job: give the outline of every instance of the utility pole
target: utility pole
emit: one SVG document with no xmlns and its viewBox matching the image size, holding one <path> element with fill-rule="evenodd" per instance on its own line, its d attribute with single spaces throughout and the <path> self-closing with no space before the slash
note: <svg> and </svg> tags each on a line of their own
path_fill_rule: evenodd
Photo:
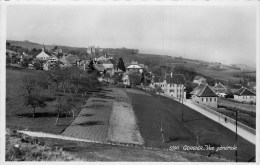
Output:
<svg viewBox="0 0 260 165">
<path fill-rule="evenodd" d="M 238 137 L 237 132 L 237 126 L 238 114 L 238 110 L 236 110 L 236 144 L 237 146 L 237 141 Z M 236 163 L 237 161 L 237 157 L 238 153 L 237 152 L 237 148 L 236 151 Z"/>
<path fill-rule="evenodd" d="M 183 121 L 183 103 L 184 91 L 184 87 L 182 85 L 182 97 L 181 95 L 182 99 L 182 107 L 181 105 L 182 113 L 182 123 Z"/>
</svg>

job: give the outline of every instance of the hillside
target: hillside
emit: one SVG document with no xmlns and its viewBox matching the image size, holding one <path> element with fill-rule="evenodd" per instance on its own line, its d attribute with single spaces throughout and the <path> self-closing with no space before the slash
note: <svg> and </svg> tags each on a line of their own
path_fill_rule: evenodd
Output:
<svg viewBox="0 0 260 165">
<path fill-rule="evenodd" d="M 173 69 L 176 67 L 180 66 L 186 70 L 190 70 L 194 72 L 198 73 L 198 75 L 204 75 L 213 79 L 226 82 L 231 81 L 234 83 L 238 83 L 244 80 L 244 77 L 247 76 L 249 81 L 255 81 L 256 74 L 255 69 L 242 64 L 232 65 L 224 65 L 220 63 L 207 62 L 205 61 L 194 59 L 189 59 L 181 57 L 178 53 L 174 54 L 171 54 L 171 56 L 150 54 L 142 54 L 135 50 L 137 49 L 117 48 L 103 48 L 103 52 L 96 48 L 96 57 L 101 56 L 107 53 L 115 53 L 115 61 L 117 62 L 119 58 L 123 58 L 126 66 L 130 64 L 133 61 L 137 61 L 149 67 L 149 71 L 154 71 L 163 66 L 169 67 Z M 64 46 L 56 45 L 60 48 L 67 53 L 77 54 L 80 58 L 84 56 L 91 56 L 87 54 L 87 48 L 80 47 L 76 47 Z M 18 41 L 6 40 L 13 46 L 17 46 L 28 49 L 34 49 L 32 48 L 41 49 L 44 45 L 27 41 Z M 49 50 L 53 49 L 55 45 L 45 45 L 45 48 Z"/>
</svg>

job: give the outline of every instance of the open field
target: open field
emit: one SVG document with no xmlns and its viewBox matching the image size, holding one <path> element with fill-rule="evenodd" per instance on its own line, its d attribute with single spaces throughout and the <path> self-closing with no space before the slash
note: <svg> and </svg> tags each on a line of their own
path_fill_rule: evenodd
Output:
<svg viewBox="0 0 260 165">
<path fill-rule="evenodd" d="M 181 122 L 182 111 L 181 110 L 181 104 L 171 99 L 163 97 L 157 96 L 148 97 L 144 95 L 128 92 L 128 94 L 132 100 L 134 108 L 141 134 L 145 141 L 145 145 L 166 148 L 170 146 L 179 146 L 181 150 L 183 146 L 188 145 L 195 145 L 198 143 L 203 146 L 208 144 L 215 147 L 222 146 L 232 146 L 236 145 L 238 147 L 238 161 L 247 161 L 255 156 L 255 146 L 247 141 L 240 137 L 238 139 L 238 143 L 236 144 L 235 137 L 235 133 L 234 133 L 223 126 L 213 121 L 199 113 L 193 110 L 186 106 L 183 106 L 184 122 Z M 209 155 L 216 155 L 225 157 L 230 159 L 235 160 L 235 151 L 195 151 L 202 154 Z M 160 115 L 162 118 L 162 122 L 164 133 L 164 138 L 166 143 L 162 143 L 162 137 L 160 131 Z M 192 150 L 187 152 L 193 152 Z"/>
<path fill-rule="evenodd" d="M 47 106 L 43 108 L 36 108 L 35 118 L 32 117 L 32 108 L 28 106 L 28 108 L 23 105 L 24 101 L 23 97 L 25 93 L 20 85 L 22 77 L 27 74 L 35 74 L 40 71 L 30 70 L 15 70 L 7 69 L 6 74 L 7 74 L 6 79 L 6 99 L 7 97 L 6 106 L 6 125 L 8 128 L 25 129 L 35 131 L 39 131 L 58 134 L 62 132 L 73 120 L 72 115 L 62 116 L 59 120 L 58 124 L 55 126 L 56 116 L 55 109 L 54 105 L 56 100 L 50 99 L 50 101 L 46 101 Z M 77 107 L 75 110 L 75 116 L 79 113 L 81 105 L 87 100 L 88 96 L 86 98 L 77 97 L 75 101 Z M 53 93 L 49 94 L 47 90 L 42 92 L 46 97 L 55 99 L 55 94 Z M 58 92 L 59 94 L 63 94 L 62 92 Z"/>
<path fill-rule="evenodd" d="M 248 103 L 242 103 L 234 100 L 223 98 L 219 98 L 218 101 L 218 105 L 222 107 L 233 108 L 243 111 L 254 112 L 256 112 L 256 105 L 252 105 Z"/>
</svg>

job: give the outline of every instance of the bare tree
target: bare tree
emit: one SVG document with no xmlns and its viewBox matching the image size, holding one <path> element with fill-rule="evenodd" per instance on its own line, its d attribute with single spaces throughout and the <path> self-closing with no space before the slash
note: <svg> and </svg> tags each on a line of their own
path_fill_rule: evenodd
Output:
<svg viewBox="0 0 260 165">
<path fill-rule="evenodd" d="M 28 74 L 29 75 L 25 75 L 22 79 L 22 84 L 21 84 L 22 86 L 26 91 L 29 97 L 35 89 L 36 87 L 36 81 L 34 77 L 32 75 Z"/>
<path fill-rule="evenodd" d="M 56 99 L 56 103 L 55 107 L 56 107 L 55 109 L 57 116 L 55 124 L 56 126 L 58 123 L 59 119 L 61 116 L 62 115 L 69 112 L 72 112 L 73 118 L 75 118 L 75 114 L 74 111 L 76 107 L 75 105 L 70 98 L 66 98 L 65 96 L 61 97 L 57 97 Z"/>
<path fill-rule="evenodd" d="M 37 107 L 41 107 L 42 108 L 46 106 L 46 105 L 43 99 L 38 95 L 34 94 L 35 95 L 30 95 L 25 97 L 25 100 L 24 105 L 28 107 L 29 106 L 31 106 L 33 109 L 33 117 L 35 117 L 35 111 Z"/>
</svg>

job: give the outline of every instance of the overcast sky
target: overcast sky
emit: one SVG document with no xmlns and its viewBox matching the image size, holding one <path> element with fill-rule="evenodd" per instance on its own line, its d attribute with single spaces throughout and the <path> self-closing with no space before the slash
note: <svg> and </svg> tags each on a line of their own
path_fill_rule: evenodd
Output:
<svg viewBox="0 0 260 165">
<path fill-rule="evenodd" d="M 39 43 L 84 47 L 92 45 L 108 48 L 120 48 L 122 47 L 139 49 L 141 53 L 164 54 L 172 56 L 181 56 L 189 58 L 206 60 L 230 64 L 236 63 L 241 64 L 246 64 L 255 67 L 256 55 L 256 10 L 254 6 L 132 6 L 116 6 L 110 5 L 104 6 L 95 6 L 91 5 L 79 6 L 29 6 L 7 6 L 7 39 L 16 40 L 27 40 Z"/>
</svg>

